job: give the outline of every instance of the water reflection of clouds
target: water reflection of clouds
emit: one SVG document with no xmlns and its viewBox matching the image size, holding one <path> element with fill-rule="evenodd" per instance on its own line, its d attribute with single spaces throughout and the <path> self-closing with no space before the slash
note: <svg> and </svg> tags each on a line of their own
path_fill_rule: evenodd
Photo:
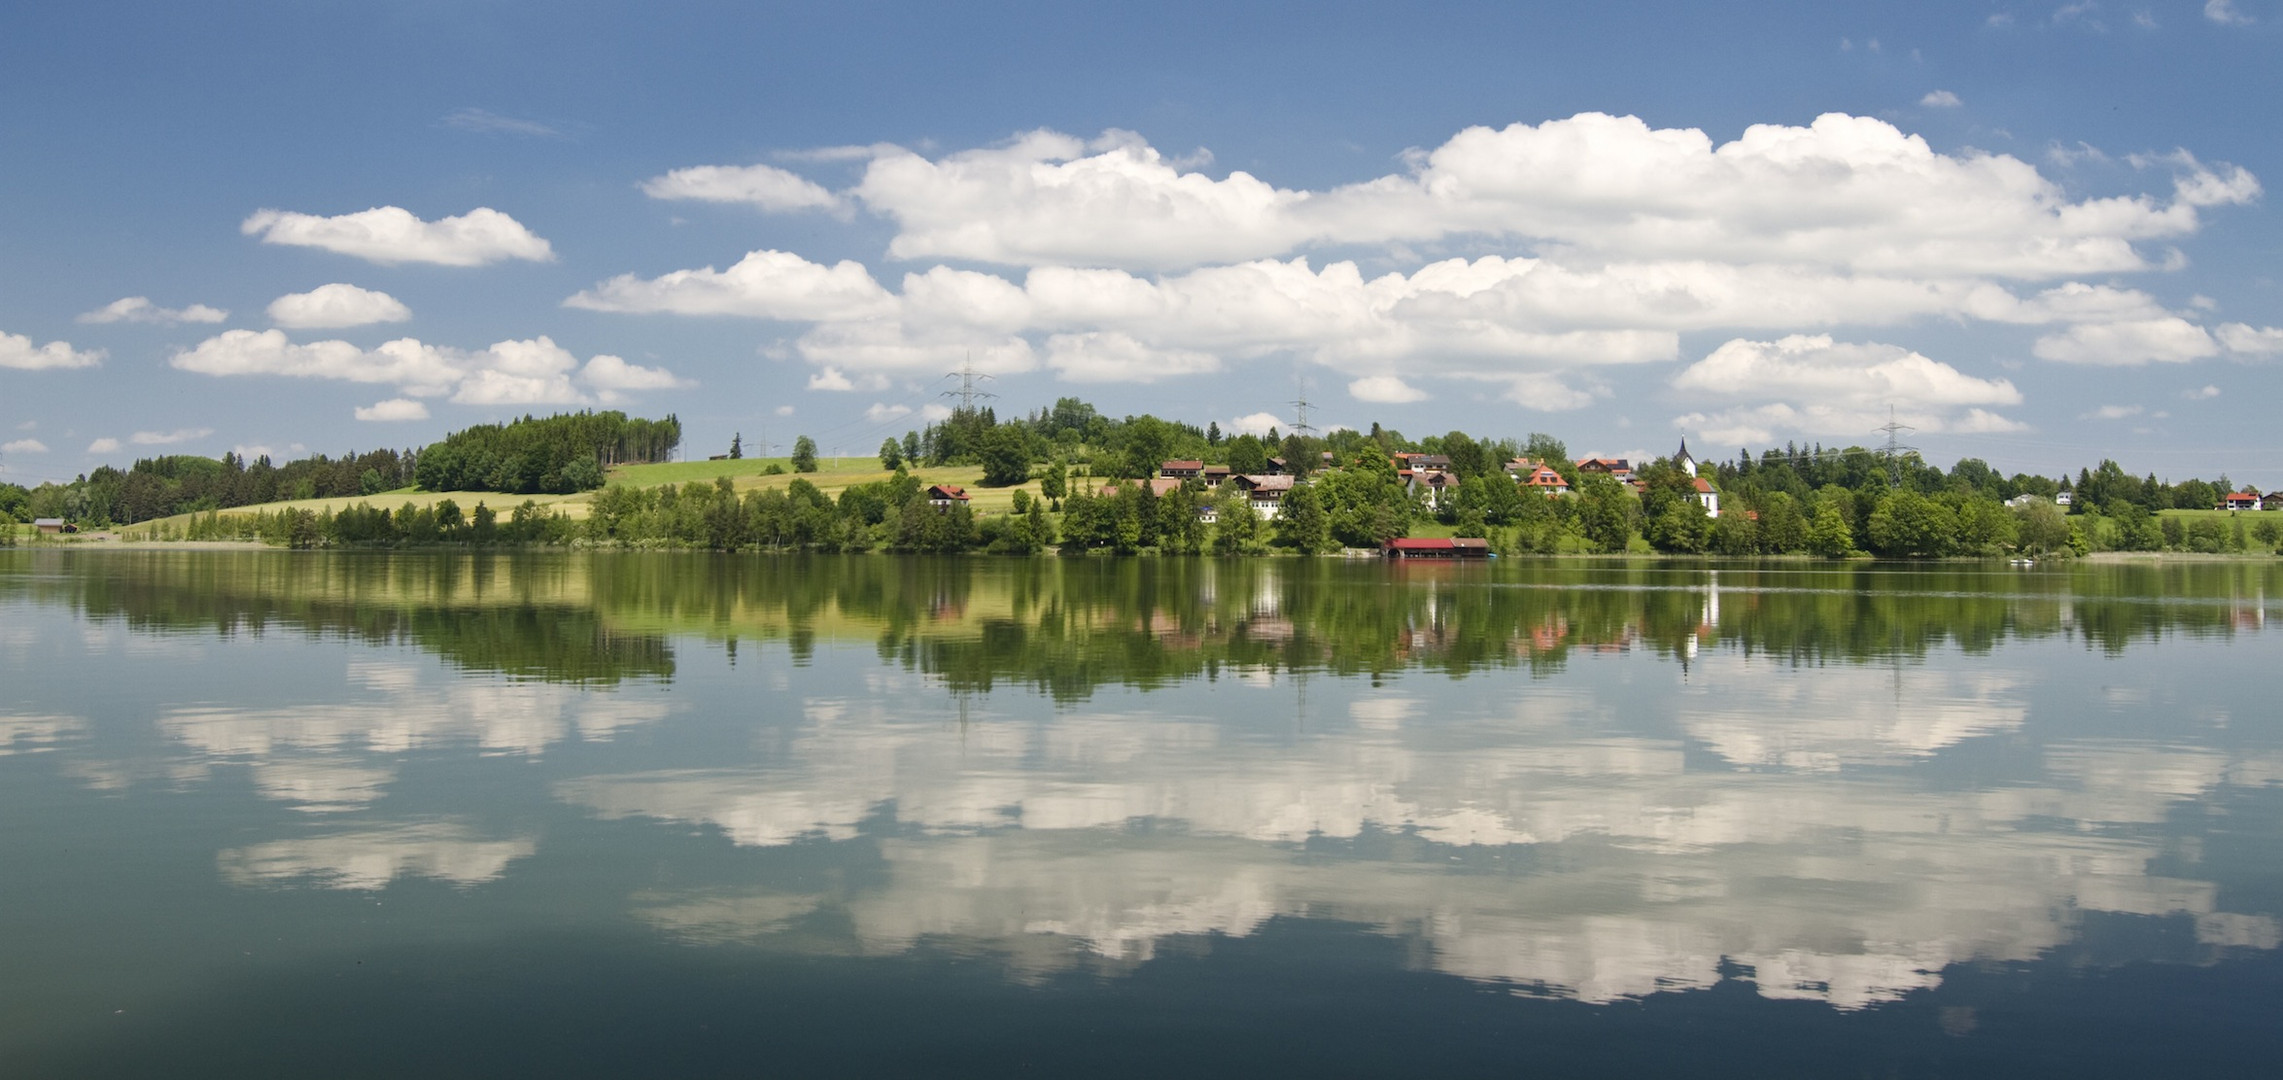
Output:
<svg viewBox="0 0 2283 1080">
<path fill-rule="evenodd" d="M 1924 757 L 1967 740 L 2019 729 L 2027 717 L 2025 674 L 2004 670 L 1919 667 L 1886 671 L 1869 668 L 1810 669 L 1727 654 L 1698 666 L 1698 673 L 1676 703 L 1680 722 L 1690 735 L 1734 765 L 1829 772 L 1847 766 L 1897 763 Z"/>
<path fill-rule="evenodd" d="M 491 881 L 502 876 L 511 862 L 534 854 L 537 844 L 529 838 L 486 839 L 460 824 L 445 821 L 393 824 L 310 837 L 272 841 L 223 851 L 216 861 L 225 880 L 240 886 L 279 886 L 377 890 L 400 878 L 422 877 L 465 886 Z"/>
<path fill-rule="evenodd" d="M 0 714 L 0 756 L 55 750 L 60 744 L 85 736 L 88 725 L 83 717 L 56 714 L 36 715 Z"/>
<path fill-rule="evenodd" d="M 346 681 L 372 695 L 368 700 L 250 709 L 219 706 L 181 706 L 164 711 L 156 721 L 161 733 L 192 756 L 180 771 L 201 776 L 222 765 L 246 765 L 262 795 L 311 812 L 355 810 L 379 799 L 394 779 L 401 755 L 426 748 L 471 743 L 485 753 L 535 755 L 566 741 L 605 742 L 627 728 L 659 722 L 669 713 L 666 702 L 552 684 L 458 679 L 440 688 L 425 688 L 419 667 L 404 664 L 358 663 L 350 665 Z"/>
<path fill-rule="evenodd" d="M 2020 730 L 2026 715 L 2026 679 L 1998 670 L 1821 671 L 1775 680 L 1739 665 L 1680 707 L 1681 730 L 1741 769 L 1691 769 L 1683 741 L 1624 734 L 1601 721 L 1615 705 L 1581 690 L 1534 686 L 1514 704 L 1468 716 L 1393 693 L 1358 697 L 1324 735 L 1258 736 L 1206 717 L 1067 713 L 1041 725 L 981 714 L 955 732 L 886 700 L 812 699 L 782 758 L 767 766 L 595 776 L 558 783 L 557 795 L 607 818 L 645 817 L 712 826 L 743 846 L 855 838 L 870 820 L 893 819 L 875 844 L 890 869 L 884 884 L 825 894 L 759 890 L 645 896 L 640 913 L 668 932 L 704 941 L 768 939 L 817 909 L 844 917 L 861 952 L 894 953 L 924 939 L 965 940 L 1028 964 L 1145 960 L 1169 937 L 1248 934 L 1276 915 L 1340 918 L 1423 939 L 1435 968 L 1473 979 L 1602 1001 L 1718 982 L 1725 963 L 1749 969 L 1762 994 L 1862 1007 L 1938 983 L 1944 966 L 1974 960 L 2026 960 L 2072 939 L 2087 911 L 2187 917 L 2207 948 L 2275 948 L 2279 928 L 2272 914 L 2224 910 L 2213 882 L 2151 874 L 2167 813 L 2231 783 L 2270 783 L 2283 766 L 2274 756 L 2096 740 L 2049 745 L 2037 782 L 1956 791 L 1931 787 L 1905 765 L 1974 738 Z M 1019 940 L 1035 934 L 1079 944 L 1077 953 Z"/>
</svg>

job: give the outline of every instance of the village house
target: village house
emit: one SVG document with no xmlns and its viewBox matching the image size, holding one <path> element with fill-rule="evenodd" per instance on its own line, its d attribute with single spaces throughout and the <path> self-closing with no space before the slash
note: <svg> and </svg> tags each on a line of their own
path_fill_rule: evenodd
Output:
<svg viewBox="0 0 2283 1080">
<path fill-rule="evenodd" d="M 1629 483 L 1635 478 L 1628 459 L 1604 458 L 1582 458 L 1575 463 L 1580 472 L 1598 473 L 1609 476 L 1621 483 Z"/>
<path fill-rule="evenodd" d="M 1247 494 L 1249 506 L 1256 512 L 1272 518 L 1280 511 L 1282 497 L 1293 488 L 1293 478 L 1287 475 L 1239 475 L 1232 480 Z"/>
<path fill-rule="evenodd" d="M 2073 492 L 2065 490 L 2058 493 L 2054 499 L 2055 504 L 2062 507 L 2069 507 L 2073 505 Z"/>
<path fill-rule="evenodd" d="M 2227 494 L 2215 509 L 2238 511 L 2254 511 L 2261 509 L 2261 499 L 2257 494 L 2249 492 L 2239 492 Z"/>
<path fill-rule="evenodd" d="M 1719 494 L 1707 480 L 1700 477 L 1692 480 L 1694 499 L 1705 508 L 1708 517 L 1717 519 L 1720 515 Z"/>
<path fill-rule="evenodd" d="M 37 518 L 32 522 L 36 530 L 40 535 L 56 535 L 77 532 L 76 528 L 61 518 Z"/>
<path fill-rule="evenodd" d="M 2270 511 L 2283 511 L 2283 491 L 2277 491 L 2266 494 L 2262 502 L 2262 509 Z"/>
<path fill-rule="evenodd" d="M 1525 490 L 1538 492 L 1548 497 L 1567 494 L 1571 487 L 1559 472 L 1542 463 L 1523 458 L 1519 458 L 1508 461 L 1504 471 Z"/>
<path fill-rule="evenodd" d="M 967 505 L 971 498 L 959 485 L 938 484 L 928 487 L 927 493 L 930 503 L 941 512 L 948 512 L 955 506 Z"/>
<path fill-rule="evenodd" d="M 1202 477 L 1206 466 L 1201 460 L 1168 460 L 1161 463 L 1160 477 L 1180 480 Z"/>
<path fill-rule="evenodd" d="M 1430 509 L 1439 508 L 1446 497 L 1456 494 L 1459 484 L 1458 479 L 1449 472 L 1405 469 L 1397 473 L 1407 495 L 1419 499 Z"/>
</svg>

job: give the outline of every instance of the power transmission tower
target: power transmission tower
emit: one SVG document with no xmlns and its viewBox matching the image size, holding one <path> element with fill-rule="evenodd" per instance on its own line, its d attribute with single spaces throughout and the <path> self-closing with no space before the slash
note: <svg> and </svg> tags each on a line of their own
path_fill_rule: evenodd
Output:
<svg viewBox="0 0 2283 1080">
<path fill-rule="evenodd" d="M 1305 395 L 1309 385 L 1304 378 L 1298 381 L 1297 397 L 1291 403 L 1295 409 L 1295 421 L 1292 428 L 1293 433 L 1307 436 L 1315 434 L 1316 430 L 1309 422 L 1308 417 L 1312 406 Z"/>
<path fill-rule="evenodd" d="M 960 380 L 958 389 L 942 391 L 938 396 L 958 399 L 962 412 L 973 412 L 975 399 L 994 399 L 996 394 L 978 388 L 976 383 L 993 379 L 992 375 L 975 372 L 973 367 L 970 353 L 959 370 L 947 374 L 945 378 L 956 378 Z"/>
<path fill-rule="evenodd" d="M 1901 484 L 1902 455 L 1906 453 L 1919 453 L 1918 448 L 1900 443 L 1898 438 L 1901 433 L 1916 431 L 1913 427 L 1896 422 L 1894 408 L 1890 403 L 1890 419 L 1887 424 L 1875 429 L 1886 434 L 1886 442 L 1877 453 L 1887 461 L 1891 488 L 1899 488 Z"/>
</svg>

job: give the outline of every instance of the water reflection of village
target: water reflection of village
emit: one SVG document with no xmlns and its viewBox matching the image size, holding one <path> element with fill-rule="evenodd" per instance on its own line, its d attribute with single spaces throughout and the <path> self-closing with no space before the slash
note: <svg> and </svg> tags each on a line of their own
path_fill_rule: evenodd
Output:
<svg viewBox="0 0 2283 1080">
<path fill-rule="evenodd" d="M 616 884 L 636 918 L 677 941 L 831 954 L 892 955 L 923 947 L 997 957 L 1016 978 L 1122 970 L 1291 919 L 1330 920 L 1411 942 L 1418 965 L 1518 991 L 1608 1001 L 1747 978 L 1765 995 L 1860 1008 L 1939 984 L 1952 964 L 2033 961 L 2124 919 L 2161 921 L 2184 945 L 2159 957 L 2124 949 L 2111 958 L 2210 962 L 2283 944 L 2281 916 L 2210 839 L 2283 830 L 2283 748 L 2229 726 L 2262 698 L 2219 672 L 2236 637 L 2264 630 L 2264 577 L 2209 577 L 2156 596 L 2098 580 L 1977 592 L 1939 575 L 1856 589 L 1787 571 L 1487 573 L 1478 568 L 1194 566 L 1154 575 L 1086 566 L 1043 577 L 954 564 L 818 584 L 718 567 L 690 576 L 665 561 L 600 565 L 573 576 L 599 635 L 748 644 L 736 700 L 664 694 L 673 673 L 555 683 L 495 675 L 546 666 L 502 643 L 523 621 L 432 638 L 388 630 L 456 661 L 457 672 L 380 656 L 355 658 L 342 697 L 259 709 L 154 701 L 164 753 L 125 761 L 94 751 L 90 718 L 47 711 L 0 718 L 0 753 L 43 753 L 89 786 L 184 786 L 244 768 L 254 795 L 295 819 L 217 852 L 217 872 L 242 887 L 372 889 L 416 878 L 480 887 L 552 857 L 543 833 L 422 805 L 400 781 L 408 754 L 453 752 L 540 759 L 569 744 L 587 749 L 545 787 L 560 812 L 643 827 L 671 874 Z M 192 611 L 155 580 L 70 592 L 88 649 L 199 648 L 223 662 L 258 662 L 211 628 L 252 618 L 366 628 L 388 598 L 337 586 L 310 604 L 276 581 Z M 751 693 L 773 693 L 778 713 L 741 751 L 663 762 L 620 755 L 629 735 L 747 715 Z M 2096 685 L 2057 675 L 2073 663 L 2114 663 L 2135 673 Z M 752 860 L 768 852 L 801 853 L 797 872 Z M 730 845 L 687 848 L 691 828 Z M 2165 642 L 2164 674 L 2138 663 Z"/>
</svg>

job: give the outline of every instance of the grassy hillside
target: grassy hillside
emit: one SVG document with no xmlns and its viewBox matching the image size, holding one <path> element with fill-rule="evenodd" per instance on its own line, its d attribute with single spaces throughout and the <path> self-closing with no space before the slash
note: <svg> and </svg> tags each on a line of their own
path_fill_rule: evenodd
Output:
<svg viewBox="0 0 2283 1080">
<path fill-rule="evenodd" d="M 563 512 L 575 519 L 586 517 L 587 494 L 567 495 L 551 494 L 517 495 L 494 492 L 427 492 L 406 488 L 372 495 L 322 499 L 288 500 L 221 509 L 222 516 L 247 515 L 305 509 L 315 512 L 333 512 L 362 503 L 393 511 L 409 504 L 419 507 L 431 507 L 445 500 L 453 500 L 464 512 L 472 512 L 479 503 L 487 504 L 504 519 L 511 509 L 527 499 L 543 507 Z M 179 529 L 197 514 L 184 514 L 142 522 L 113 530 L 123 537 L 131 539 L 164 527 Z"/>
<path fill-rule="evenodd" d="M 820 459 L 818 473 L 792 474 L 786 458 L 679 462 L 617 467 L 608 472 L 608 484 L 647 487 L 729 478 L 738 492 L 787 487 L 796 478 L 806 479 L 834 498 L 847 487 L 889 478 L 893 474 L 879 469 L 877 458 Z M 427 492 L 406 488 L 368 496 L 282 501 L 223 509 L 222 515 L 246 515 L 305 509 L 315 512 L 334 512 L 361 503 L 393 511 L 407 504 L 426 508 L 450 498 L 466 513 L 482 502 L 504 516 L 527 498 L 542 507 L 582 520 L 588 513 L 591 493 L 518 495 L 489 492 Z M 945 483 L 963 486 L 972 496 L 971 507 L 978 513 L 1009 513 L 1015 488 L 982 488 L 980 466 L 922 468 L 912 472 L 923 484 Z M 181 529 L 192 515 L 176 515 L 118 529 L 120 535 L 130 538 L 164 528 Z M 1035 479 L 1019 487 L 1038 498 L 1040 485 Z M 788 470 L 775 476 L 763 473 L 772 462 Z"/>
<path fill-rule="evenodd" d="M 708 482 L 727 476 L 738 492 L 787 487 L 794 479 L 806 479 L 828 495 L 836 496 L 847 487 L 887 479 L 893 474 L 880 468 L 876 457 L 819 458 L 819 472 L 804 474 L 791 474 L 788 458 L 677 462 L 661 464 L 623 466 L 609 471 L 608 483 L 652 487 L 667 483 Z M 963 486 L 971 496 L 971 506 L 977 513 L 1004 513 L 1011 510 L 1013 491 L 1026 490 L 1035 498 L 1040 494 L 1036 478 L 1018 487 L 982 488 L 980 466 L 917 467 L 908 471 L 924 485 L 942 483 Z M 783 474 L 765 475 L 763 471 L 773 463 L 788 469 Z"/>
</svg>

